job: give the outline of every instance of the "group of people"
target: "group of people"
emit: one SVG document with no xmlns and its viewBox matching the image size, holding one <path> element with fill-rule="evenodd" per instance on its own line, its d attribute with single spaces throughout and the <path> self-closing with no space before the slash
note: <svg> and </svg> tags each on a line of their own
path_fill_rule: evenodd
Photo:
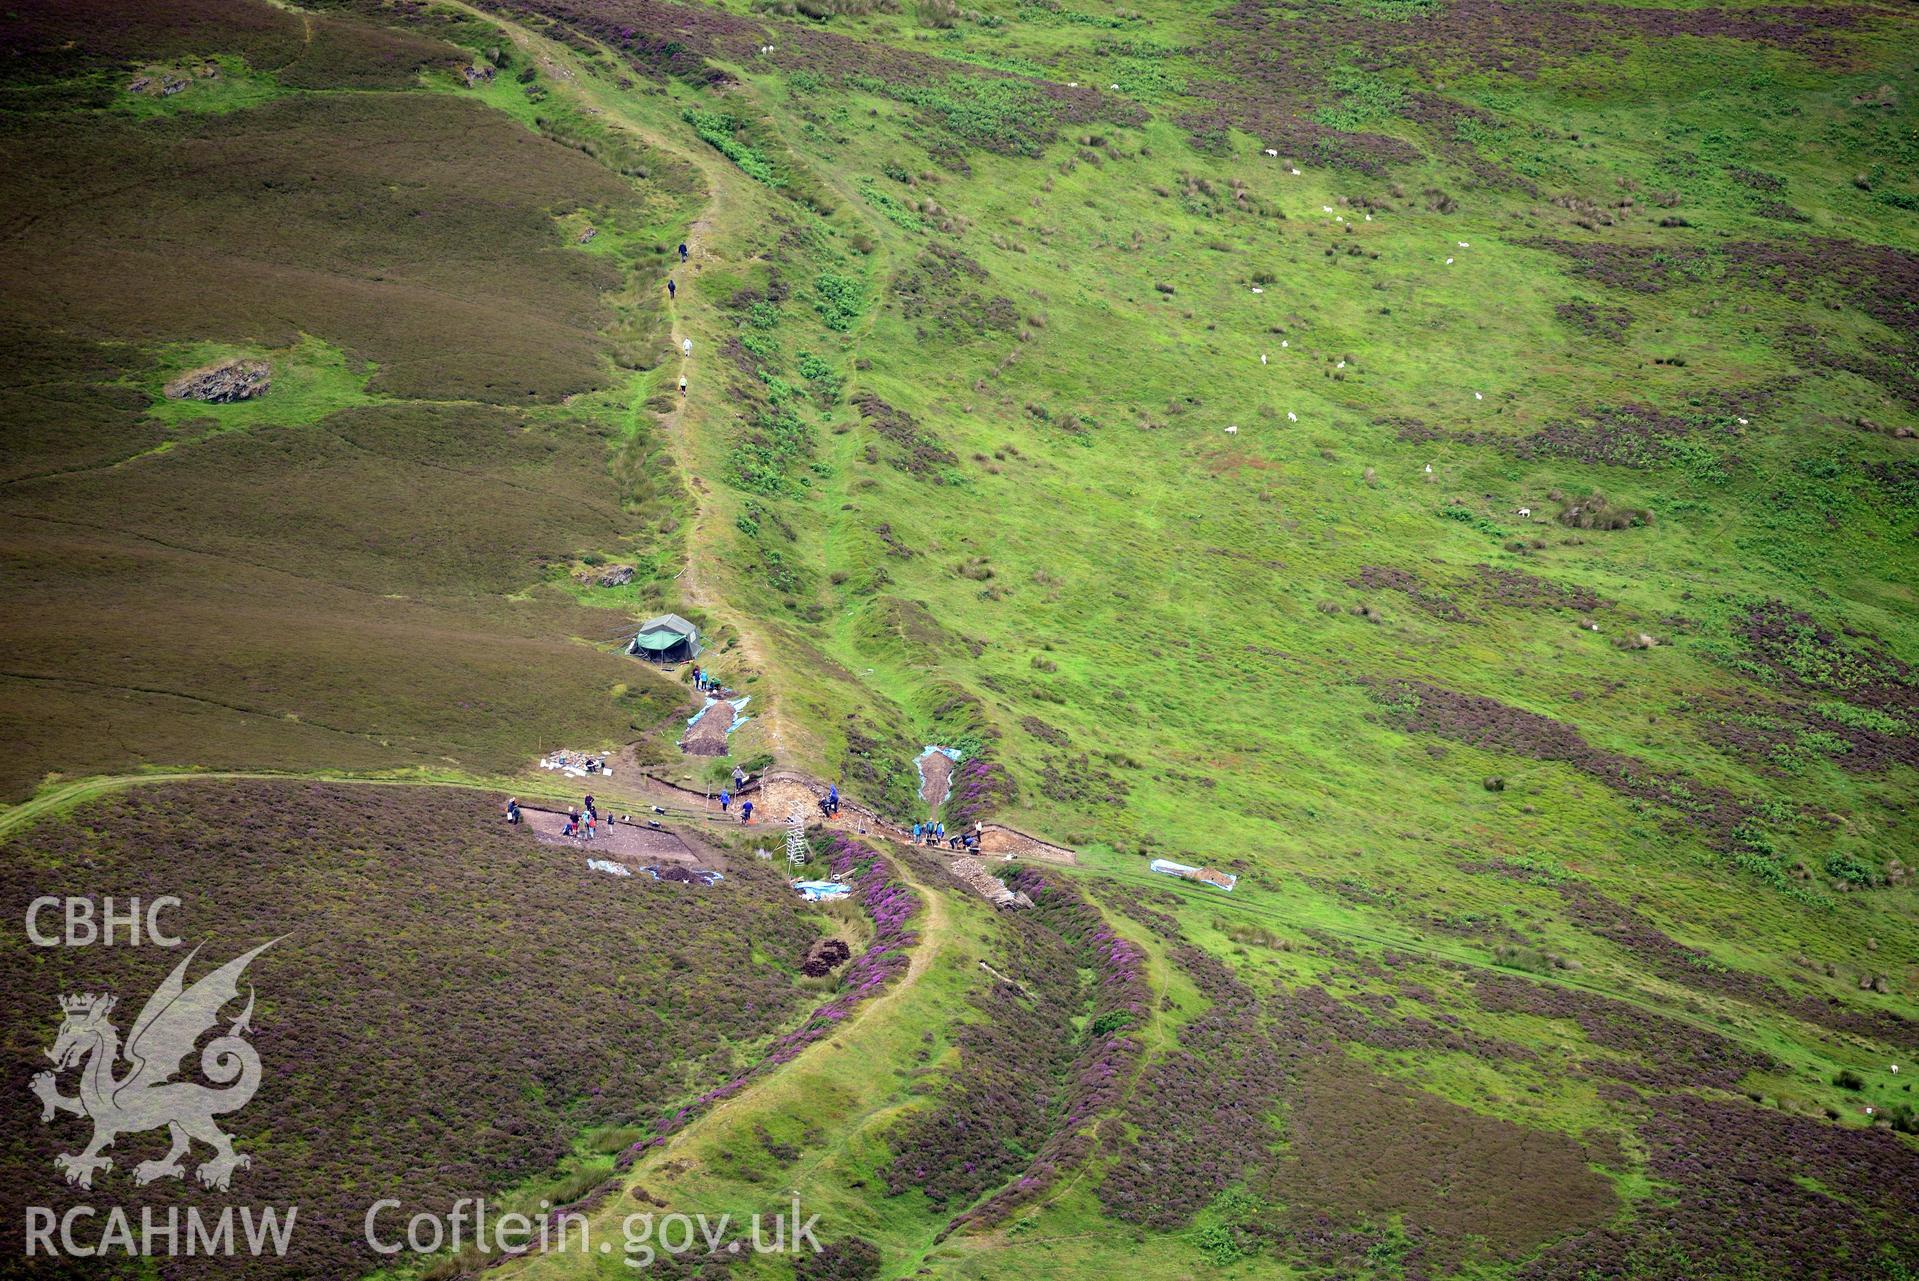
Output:
<svg viewBox="0 0 1919 1281">
<path fill-rule="evenodd" d="M 564 837 L 591 840 L 597 836 L 600 821 L 595 798 L 590 793 L 584 797 L 582 808 L 569 808 L 566 821 L 560 833 Z M 504 805 L 505 820 L 510 825 L 518 826 L 524 821 L 521 805 L 516 797 L 510 797 Z"/>
<path fill-rule="evenodd" d="M 712 677 L 710 673 L 696 664 L 692 669 L 692 677 L 695 691 L 705 693 L 718 693 L 723 692 L 723 686 L 721 682 Z"/>
<path fill-rule="evenodd" d="M 562 831 L 562 836 L 579 838 L 590 841 L 597 837 L 598 815 L 594 797 L 589 794 L 584 797 L 583 810 L 569 809 L 568 820 Z"/>
<path fill-rule="evenodd" d="M 950 849 L 977 853 L 983 833 L 983 822 L 977 820 L 970 831 L 948 833 L 943 821 L 916 822 L 912 829 L 912 844 L 937 847 L 943 843 Z"/>
</svg>

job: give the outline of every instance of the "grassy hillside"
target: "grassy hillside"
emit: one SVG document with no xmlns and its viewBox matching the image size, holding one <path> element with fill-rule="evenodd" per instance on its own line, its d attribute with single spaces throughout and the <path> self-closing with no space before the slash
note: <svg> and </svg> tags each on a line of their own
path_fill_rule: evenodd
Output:
<svg viewBox="0 0 1919 1281">
<path fill-rule="evenodd" d="M 355 1 L 218 22 L 188 3 L 126 27 L 65 4 L 9 15 L 9 228 L 0 267 L 11 310 L 8 477 L 11 782 L 146 764 L 504 773 L 555 741 L 617 743 L 665 716 L 670 700 L 608 644 L 638 611 L 672 607 L 710 627 L 709 664 L 756 699 L 732 759 L 777 758 L 910 822 L 924 744 L 965 753 L 949 821 L 991 815 L 1074 846 L 1078 866 L 1014 872 L 1040 906 L 994 915 L 928 861 L 911 973 L 850 1025 L 645 1156 L 596 1215 L 615 1225 L 629 1202 L 744 1214 L 801 1191 L 837 1245 L 802 1276 L 1004 1275 L 1907 1278 L 1919 1269 L 1910 1056 L 1919 1048 L 1919 599 L 1919 86 L 1911 17 L 1893 7 L 1338 0 L 1210 6 L 1070 0 L 669 4 L 661 0 L 486 0 L 476 7 Z M 277 384 L 258 404 L 193 408 L 159 398 L 165 380 L 227 352 L 271 357 Z M 128 77 L 220 57 L 175 97 L 128 94 Z M 1231 895 L 1152 875 L 1156 856 L 1234 871 Z M 624 1275 L 620 1260 L 551 1256 L 514 1266 L 536 1276 Z M 789 1261 L 728 1256 L 667 1269 L 784 1277 Z M 585 588 L 571 574 L 606 560 L 640 566 L 632 588 Z"/>
<path fill-rule="evenodd" d="M 1731 1191 L 1673 1166 L 1701 1129 L 1764 1128 L 1749 1140 L 1783 1171 L 1829 1119 L 1860 1126 L 1909 1100 L 1885 1064 L 1912 1049 L 1912 911 L 1914 402 L 1909 375 L 1915 312 L 1910 30 L 1887 12 L 1469 6 L 995 7 L 953 15 L 845 6 L 793 14 L 578 2 L 499 10 L 588 58 L 623 57 L 627 111 L 696 146 L 732 212 L 707 238 L 681 321 L 700 347 L 682 457 L 707 486 L 692 549 L 697 572 L 761 632 L 773 713 L 746 729 L 908 817 L 920 743 L 965 747 L 1001 815 L 1080 847 L 1092 882 L 1146 887 L 1155 854 L 1239 872 L 1235 895 L 1178 893 L 1169 978 L 1230 1009 L 1243 1049 L 1200 1038 L 1190 1081 L 1172 1059 L 1066 1194 L 1004 1235 L 963 1231 L 923 1258 L 962 1270 L 1026 1269 L 1020 1233 L 1049 1238 L 1047 1266 L 1103 1271 L 1142 1247 L 1118 1222 L 1159 1230 L 1159 1266 L 1566 1273 L 1627 1258 L 1638 1275 L 1742 1274 L 1773 1247 L 1721 1226 Z M 1875 1196 L 1830 1190 L 1831 1240 L 1797 1267 L 1895 1275 L 1910 1255 Z M 1311 1118 L 1399 1111 L 1455 1135 L 1356 1176 L 1369 1142 L 1301 1149 Z M 1276 1118 L 1191 1171 L 1133 1145 L 1217 1109 Z M 1426 1173 L 1456 1143 L 1495 1176 L 1474 1207 L 1514 1206 L 1510 1229 L 1448 1219 L 1452 1177 Z M 1303 1037 L 1368 1069 L 1333 1079 L 1264 1055 Z M 1535 1170 L 1496 1155 L 1526 1140 L 1494 1122 L 1585 1144 Z M 1402 1184 L 1405 1167 L 1437 1183 L 1370 1195 L 1308 1196 L 1338 1168 L 1346 1187 Z M 1220 1082 L 1219 1056 L 1247 1056 L 1257 1087 Z M 1528 1218 L 1536 1177 L 1553 1179 L 1555 1214 Z M 1646 1092 L 1593 1079 L 1610 1052 Z M 1374 1014 L 1388 1000 L 1461 1030 Z M 1650 1041 L 1631 1030 L 1656 1012 L 1681 1020 Z M 1875 1138 L 1888 1170 L 1910 1166 L 1910 1149 Z M 1777 1215 L 1817 1213 L 1779 1185 Z"/>
</svg>

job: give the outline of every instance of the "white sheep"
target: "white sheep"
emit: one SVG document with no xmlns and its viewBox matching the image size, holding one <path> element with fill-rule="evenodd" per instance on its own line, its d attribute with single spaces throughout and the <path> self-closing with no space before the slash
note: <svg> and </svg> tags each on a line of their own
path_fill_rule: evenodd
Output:
<svg viewBox="0 0 1919 1281">
<path fill-rule="evenodd" d="M 1272 158 L 1277 158 L 1279 154 L 1276 149 L 1268 148 L 1263 150 L 1265 155 Z"/>
<path fill-rule="evenodd" d="M 1334 212 L 1333 207 L 1329 206 L 1322 206 L 1322 211 L 1328 213 Z"/>
<path fill-rule="evenodd" d="M 1475 391 L 1474 395 L 1477 402 L 1478 401 L 1483 400 L 1483 394 L 1479 392 Z"/>
<path fill-rule="evenodd" d="M 1302 171 L 1295 167 L 1290 170 L 1292 176 L 1301 176 Z"/>
<path fill-rule="evenodd" d="M 1448 256 L 1445 260 L 1445 265 L 1452 265 L 1454 262 L 1454 258 Z"/>
<path fill-rule="evenodd" d="M 1292 422 L 1298 422 L 1297 417 L 1295 413 L 1291 411 L 1288 411 L 1287 416 L 1288 420 Z"/>
<path fill-rule="evenodd" d="M 1263 287 L 1254 286 L 1251 292 L 1255 294 L 1263 294 Z"/>
<path fill-rule="evenodd" d="M 1427 464 L 1424 468 L 1424 473 L 1427 475 L 1432 475 L 1434 470 L 1431 464 Z"/>
<path fill-rule="evenodd" d="M 1532 510 L 1528 507 L 1521 507 L 1516 510 L 1516 514 L 1524 518 L 1530 518 L 1532 515 Z"/>
<path fill-rule="evenodd" d="M 1264 366 L 1268 364 L 1268 354 L 1262 353 L 1260 357 L 1260 363 Z"/>
<path fill-rule="evenodd" d="M 1225 430 L 1227 435 L 1234 435 L 1238 434 L 1238 429 L 1237 425 L 1229 425 Z"/>
<path fill-rule="evenodd" d="M 1738 424 L 1742 426 L 1748 425 L 1748 419 L 1744 417 L 1739 417 L 1737 420 Z"/>
<path fill-rule="evenodd" d="M 1283 340 L 1281 345 L 1283 349 L 1289 348 L 1289 340 Z"/>
<path fill-rule="evenodd" d="M 1343 359 L 1337 362 L 1336 368 L 1343 369 L 1346 367 L 1346 363 Z"/>
<path fill-rule="evenodd" d="M 1469 242 L 1456 242 L 1457 248 L 1462 249 L 1470 248 Z"/>
</svg>

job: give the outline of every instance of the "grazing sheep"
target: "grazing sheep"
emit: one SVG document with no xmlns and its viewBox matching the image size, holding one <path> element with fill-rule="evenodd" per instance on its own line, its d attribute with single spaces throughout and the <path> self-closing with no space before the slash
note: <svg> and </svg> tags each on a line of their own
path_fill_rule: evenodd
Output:
<svg viewBox="0 0 1919 1281">
<path fill-rule="evenodd" d="M 1263 352 L 1260 357 L 1260 363 L 1264 366 L 1268 364 L 1268 356 Z"/>
<path fill-rule="evenodd" d="M 1228 435 L 1236 435 L 1239 429 L 1236 424 L 1234 425 L 1229 425 L 1225 430 Z"/>
<path fill-rule="evenodd" d="M 1521 507 L 1516 510 L 1516 514 L 1525 518 L 1530 518 L 1532 515 L 1532 510 L 1528 507 Z"/>
<path fill-rule="evenodd" d="M 1446 265 L 1451 265 L 1454 263 L 1454 259 L 1452 257 L 1448 257 L 1444 260 Z"/>
<path fill-rule="evenodd" d="M 1295 413 L 1291 411 L 1288 411 L 1287 416 L 1288 420 L 1292 422 L 1298 422 L 1297 417 Z"/>
<path fill-rule="evenodd" d="M 1268 157 L 1277 158 L 1279 153 L 1275 150 L 1277 149 L 1266 148 L 1263 153 Z"/>
<path fill-rule="evenodd" d="M 1474 395 L 1476 401 L 1483 401 L 1483 394 L 1479 392 L 1475 391 Z"/>
</svg>

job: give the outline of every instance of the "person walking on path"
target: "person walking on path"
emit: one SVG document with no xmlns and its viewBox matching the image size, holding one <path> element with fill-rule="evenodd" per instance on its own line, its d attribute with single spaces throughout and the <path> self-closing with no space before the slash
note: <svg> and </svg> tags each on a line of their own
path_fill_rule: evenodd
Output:
<svg viewBox="0 0 1919 1281">
<path fill-rule="evenodd" d="M 733 778 L 733 785 L 736 792 L 743 788 L 746 781 L 746 777 L 743 770 L 739 765 L 735 765 L 732 772 Z"/>
<path fill-rule="evenodd" d="M 742 810 L 742 824 L 750 824 L 753 810 L 753 802 L 749 801 L 743 802 Z"/>
<path fill-rule="evenodd" d="M 685 376 L 681 375 L 678 381 L 680 394 L 683 399 L 687 394 L 687 380 Z"/>
<path fill-rule="evenodd" d="M 670 277 L 668 281 L 669 300 L 676 298 L 676 282 Z"/>
<path fill-rule="evenodd" d="M 521 813 L 519 803 L 516 798 L 509 798 L 505 808 L 506 820 L 510 825 L 518 825 L 521 821 Z"/>
<path fill-rule="evenodd" d="M 732 798 L 730 791 L 722 790 L 719 797 L 723 813 L 727 812 Z"/>
<path fill-rule="evenodd" d="M 913 824 L 912 833 L 912 844 L 917 845 L 922 843 L 922 824 L 917 821 Z"/>
<path fill-rule="evenodd" d="M 585 840 L 592 841 L 596 836 L 597 815 L 590 810 L 585 814 Z"/>
<path fill-rule="evenodd" d="M 688 258 L 688 247 L 685 243 L 681 243 L 678 247 L 679 258 L 682 263 L 686 262 Z"/>
</svg>

